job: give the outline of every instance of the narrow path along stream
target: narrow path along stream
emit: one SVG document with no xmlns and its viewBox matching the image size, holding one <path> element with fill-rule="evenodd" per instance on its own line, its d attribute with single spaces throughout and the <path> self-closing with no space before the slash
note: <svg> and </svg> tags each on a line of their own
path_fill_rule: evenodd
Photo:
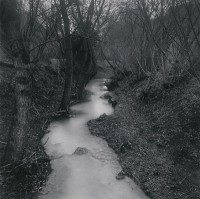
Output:
<svg viewBox="0 0 200 199">
<path fill-rule="evenodd" d="M 51 165 L 53 170 L 44 189 L 38 199 L 143 199 L 147 198 L 142 192 L 134 183 L 132 180 L 127 177 L 122 180 L 117 180 L 116 175 L 122 170 L 117 160 L 117 157 L 113 150 L 109 148 L 106 142 L 100 138 L 91 135 L 87 126 L 87 122 L 92 119 L 96 119 L 101 115 L 105 113 L 109 115 L 113 113 L 113 109 L 109 103 L 105 100 L 100 98 L 106 91 L 104 84 L 105 79 L 94 79 L 87 85 L 86 89 L 94 93 L 90 96 L 89 101 L 75 105 L 71 109 L 77 113 L 76 117 L 64 121 L 60 121 L 52 123 L 49 128 L 49 132 L 43 139 L 43 144 L 48 138 L 48 141 L 45 145 L 47 154 L 52 158 Z"/>
</svg>

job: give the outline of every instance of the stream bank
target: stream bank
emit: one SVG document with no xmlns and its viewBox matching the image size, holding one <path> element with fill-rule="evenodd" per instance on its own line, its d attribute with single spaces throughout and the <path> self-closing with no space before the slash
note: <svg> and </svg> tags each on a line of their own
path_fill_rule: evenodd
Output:
<svg viewBox="0 0 200 199">
<path fill-rule="evenodd" d="M 49 177 L 46 185 L 43 189 L 39 198 L 44 199 L 53 199 L 57 198 L 62 199 L 101 199 L 103 198 L 118 199 L 124 198 L 129 199 L 148 199 L 134 182 L 128 177 L 119 178 L 118 174 L 121 170 L 116 154 L 108 146 L 104 140 L 91 135 L 87 126 L 87 122 L 92 119 L 98 118 L 100 115 L 105 114 L 110 115 L 113 113 L 113 109 L 107 100 L 100 98 L 106 91 L 103 85 L 106 79 L 92 79 L 85 88 L 92 94 L 86 101 L 72 106 L 71 109 L 75 116 L 66 120 L 62 120 L 51 123 L 49 127 L 49 133 L 46 134 L 43 139 L 43 144 L 48 140 L 45 146 L 46 152 L 51 159 L 51 166 L 53 170 Z"/>
<path fill-rule="evenodd" d="M 30 109 L 30 119 L 28 136 L 29 142 L 25 148 L 24 157 L 22 161 L 16 164 L 11 165 L 7 165 L 0 167 L 0 198 L 5 199 L 30 199 L 37 198 L 39 192 L 44 185 L 51 170 L 49 157 L 45 153 L 41 140 L 45 133 L 51 118 L 52 113 L 57 112 L 60 102 L 62 91 L 63 80 L 53 71 L 48 69 L 51 67 L 43 65 L 39 65 L 36 69 L 34 73 L 32 92 L 32 105 Z M 1 67 L 0 72 L 2 76 L 0 83 L 1 90 L 0 91 L 0 105 L 1 109 L 0 120 L 0 140 L 6 144 L 0 144 L 0 158 L 2 158 L 8 138 L 9 131 L 12 127 L 12 122 L 15 116 L 15 99 L 14 90 L 15 80 L 14 78 L 15 72 L 14 68 L 9 69 Z"/>
<path fill-rule="evenodd" d="M 33 104 L 30 110 L 31 114 L 30 131 L 28 132 L 29 138 L 31 144 L 27 145 L 23 161 L 15 165 L 9 165 L 5 167 L 0 167 L 0 199 L 33 199 L 38 197 L 38 195 L 45 184 L 51 171 L 50 159 L 45 152 L 41 140 L 45 133 L 47 133 L 47 129 L 50 123 L 58 117 L 55 114 L 59 108 L 62 96 L 64 80 L 62 76 L 45 64 L 41 64 L 36 69 L 34 73 L 33 91 L 32 95 Z M 1 85 L 0 94 L 0 105 L 1 109 L 0 120 L 0 159 L 3 155 L 8 137 L 9 130 L 12 126 L 11 122 L 15 114 L 15 100 L 14 89 L 15 81 L 14 77 L 15 73 L 14 68 L 10 68 L 1 66 L 0 71 L 0 87 Z M 77 99 L 71 99 L 71 104 L 74 105 L 78 103 Z M 90 93 L 88 92 L 84 92 L 85 99 Z M 102 78 L 101 72 L 98 73 Z M 72 96 L 76 95 L 73 91 Z"/>
<path fill-rule="evenodd" d="M 141 93 L 138 94 L 147 83 L 143 81 L 133 85 L 128 83 L 124 80 L 118 83 L 119 87 L 115 89 L 114 93 L 117 97 L 118 104 L 113 115 L 108 116 L 104 114 L 97 119 L 88 122 L 89 129 L 93 135 L 98 136 L 106 140 L 109 146 L 114 150 L 118 157 L 123 170 L 123 174 L 133 179 L 150 198 L 155 199 L 195 199 L 200 198 L 200 166 L 200 146 L 199 124 L 200 106 L 199 102 L 200 96 L 199 88 L 195 79 L 190 80 L 186 79 L 171 88 L 156 90 L 149 94 L 147 98 L 141 100 Z"/>
</svg>

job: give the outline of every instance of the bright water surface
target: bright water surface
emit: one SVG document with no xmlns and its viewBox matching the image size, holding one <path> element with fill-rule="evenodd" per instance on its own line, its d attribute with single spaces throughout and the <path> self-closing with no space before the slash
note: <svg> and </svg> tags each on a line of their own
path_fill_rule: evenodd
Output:
<svg viewBox="0 0 200 199">
<path fill-rule="evenodd" d="M 103 79 L 94 79 L 88 84 L 86 89 L 93 93 L 88 102 L 81 103 L 72 107 L 72 110 L 78 113 L 75 117 L 65 121 L 52 123 L 49 128 L 50 132 L 43 139 L 43 144 L 48 138 L 48 142 L 45 145 L 47 154 L 52 158 L 51 164 L 53 171 L 49 178 L 49 179 L 39 198 L 44 199 L 143 199 L 147 198 L 129 178 L 126 178 L 122 180 L 116 180 L 116 175 L 122 170 L 117 160 L 117 157 L 111 148 L 110 149 L 105 141 L 100 138 L 91 135 L 87 126 L 87 122 L 92 119 L 96 119 L 101 115 L 105 113 L 109 115 L 113 113 L 113 109 L 107 101 L 99 97 L 106 92 L 104 84 L 105 80 Z M 82 147 L 87 148 L 89 152 L 83 155 L 73 154 L 78 147 Z"/>
</svg>

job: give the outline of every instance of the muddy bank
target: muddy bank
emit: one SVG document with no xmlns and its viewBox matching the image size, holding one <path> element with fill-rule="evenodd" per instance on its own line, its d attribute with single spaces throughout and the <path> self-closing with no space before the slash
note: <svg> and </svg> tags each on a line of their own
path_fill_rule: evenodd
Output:
<svg viewBox="0 0 200 199">
<path fill-rule="evenodd" d="M 116 106 L 114 114 L 109 116 L 103 114 L 100 118 L 87 122 L 91 133 L 105 139 L 109 145 L 117 154 L 124 174 L 132 178 L 143 190 L 151 199 L 193 199 L 200 198 L 200 182 L 199 173 L 200 151 L 199 118 L 200 113 L 199 98 L 199 90 L 195 79 L 189 81 L 185 80 L 172 88 L 163 89 L 154 91 L 146 96 L 141 97 L 138 93 L 145 85 L 145 81 L 137 84 L 132 87 L 124 81 L 119 82 L 120 87 L 114 90 L 117 97 L 118 105 Z"/>
</svg>

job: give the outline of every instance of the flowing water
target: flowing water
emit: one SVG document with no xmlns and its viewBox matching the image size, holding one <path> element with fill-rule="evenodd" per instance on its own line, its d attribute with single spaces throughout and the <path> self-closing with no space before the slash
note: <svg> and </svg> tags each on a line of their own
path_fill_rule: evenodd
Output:
<svg viewBox="0 0 200 199">
<path fill-rule="evenodd" d="M 91 135 L 87 126 L 87 122 L 92 119 L 96 119 L 101 115 L 105 113 L 109 115 L 113 113 L 113 109 L 107 101 L 99 97 L 106 92 L 106 88 L 103 85 L 105 79 L 94 79 L 88 84 L 86 89 L 93 93 L 87 102 L 81 103 L 72 107 L 72 110 L 77 113 L 76 117 L 69 119 L 65 121 L 55 122 L 50 125 L 49 130 L 50 131 L 43 139 L 43 143 L 46 142 L 45 146 L 47 154 L 52 158 L 51 165 L 53 170 L 44 189 L 43 190 L 39 198 L 44 199 L 143 199 L 147 198 L 129 178 L 126 178 L 122 180 L 117 180 L 116 175 L 122 170 L 117 160 L 117 157 L 111 148 L 110 149 L 105 141 L 100 138 Z M 75 152 L 78 147 L 84 149 L 82 154 Z"/>
</svg>

